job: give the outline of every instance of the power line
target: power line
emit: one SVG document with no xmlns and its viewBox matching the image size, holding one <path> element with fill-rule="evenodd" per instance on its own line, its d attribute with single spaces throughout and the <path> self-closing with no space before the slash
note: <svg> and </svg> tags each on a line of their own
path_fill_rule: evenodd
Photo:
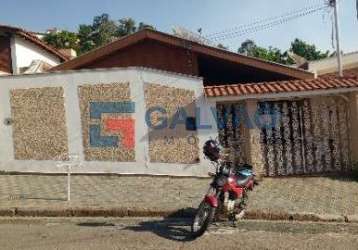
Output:
<svg viewBox="0 0 358 250">
<path fill-rule="evenodd" d="M 314 13 L 324 9 L 328 7 L 326 6 L 322 6 L 317 8 L 308 10 L 305 7 L 305 11 L 300 10 L 302 11 L 293 12 L 293 14 L 282 16 L 279 18 L 272 18 L 270 22 L 255 22 L 256 25 L 251 24 L 247 25 L 241 26 L 243 28 L 231 32 L 219 34 L 215 36 L 212 36 L 208 39 L 215 40 L 224 40 L 229 38 L 233 38 L 251 33 L 255 33 L 255 32 L 271 28 L 275 26 L 283 24 L 288 22 L 289 21 Z"/>
<path fill-rule="evenodd" d="M 317 12 L 328 8 L 327 4 L 320 4 L 289 12 L 280 16 L 277 16 L 256 21 L 252 23 L 240 26 L 220 32 L 215 33 L 205 37 L 213 41 L 219 41 L 238 37 L 252 33 L 255 33 L 259 31 L 270 29 L 276 26 L 284 24 L 292 20 L 300 18 Z"/>
<path fill-rule="evenodd" d="M 263 23 L 277 19 L 283 18 L 283 17 L 292 15 L 320 7 L 323 5 L 321 4 L 319 5 L 315 5 L 307 7 L 301 9 L 288 12 L 281 15 L 267 18 L 259 20 L 257 20 L 251 23 L 247 24 L 245 24 L 218 32 L 213 33 L 206 36 L 207 38 L 216 37 L 216 36 L 236 31 L 247 27 L 256 25 L 262 23 Z"/>
</svg>

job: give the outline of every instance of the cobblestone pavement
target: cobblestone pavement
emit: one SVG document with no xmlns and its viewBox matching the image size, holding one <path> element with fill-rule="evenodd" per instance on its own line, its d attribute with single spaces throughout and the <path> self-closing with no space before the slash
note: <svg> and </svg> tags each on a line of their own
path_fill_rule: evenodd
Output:
<svg viewBox="0 0 358 250">
<path fill-rule="evenodd" d="M 143 208 L 173 211 L 177 209 L 197 207 L 208 187 L 210 179 L 136 176 L 71 176 L 71 202 L 66 201 L 66 193 L 67 178 L 63 176 L 23 175 L 0 175 L 0 208 L 22 207 L 27 208 L 79 207 L 84 208 L 92 207 L 99 208 L 125 207 L 142 209 Z M 249 209 L 279 212 L 289 212 L 349 215 L 358 213 L 358 182 L 344 178 L 336 179 L 328 177 L 314 177 L 310 178 L 285 178 L 279 179 L 265 178 L 254 191 L 249 194 Z"/>
<path fill-rule="evenodd" d="M 358 224 L 330 223 L 303 223 L 275 221 L 241 221 L 235 229 L 226 223 L 221 223 L 211 226 L 203 236 L 195 240 L 190 237 L 190 221 L 181 219 L 180 220 L 156 218 L 67 218 L 15 219 L 11 218 L 5 220 L 0 218 L 0 243 L 1 249 L 67 249 L 179 249 L 258 249 L 342 249 L 346 250 L 357 249 L 358 239 Z"/>
<path fill-rule="evenodd" d="M 6 208 L 13 207 L 56 207 L 60 206 L 71 207 L 129 207 L 172 210 L 190 207 L 196 207 L 208 187 L 209 179 L 183 178 L 128 176 L 92 176 L 88 175 L 84 176 L 71 176 L 71 202 L 67 202 L 67 176 L 20 175 L 0 175 L 0 207 Z"/>
<path fill-rule="evenodd" d="M 267 178 L 257 187 L 255 191 L 250 194 L 249 207 L 253 209 L 279 212 L 280 211 L 299 213 L 333 214 L 346 215 L 358 214 L 358 181 L 346 178 L 320 177 L 314 177 L 310 178 L 289 178 L 277 179 Z"/>
</svg>

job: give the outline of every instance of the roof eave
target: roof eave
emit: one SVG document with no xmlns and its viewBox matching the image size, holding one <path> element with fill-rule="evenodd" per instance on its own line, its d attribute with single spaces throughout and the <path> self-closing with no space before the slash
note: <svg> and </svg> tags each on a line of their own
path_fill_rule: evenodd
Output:
<svg viewBox="0 0 358 250">
<path fill-rule="evenodd" d="M 143 30 L 131 35 L 128 35 L 110 43 L 90 51 L 82 55 L 64 63 L 56 66 L 50 69 L 50 71 L 58 71 L 63 70 L 76 69 L 81 66 L 85 65 L 91 62 L 95 57 L 95 59 L 104 57 L 116 51 L 138 42 L 148 37 L 146 30 Z"/>
<path fill-rule="evenodd" d="M 8 33 L 17 35 L 29 41 L 43 49 L 48 52 L 59 58 L 65 62 L 69 60 L 70 58 L 62 53 L 56 49 L 46 44 L 40 39 L 34 35 L 29 32 L 17 27 L 10 26 L 6 25 L 0 25 L 0 29 L 1 29 Z"/>
<path fill-rule="evenodd" d="M 20 31 L 21 32 L 17 32 L 16 34 L 23 37 L 33 43 L 50 53 L 57 57 L 66 62 L 67 61 L 70 59 L 69 57 L 63 54 L 54 48 L 46 44 L 45 44 L 37 38 L 34 37 L 24 32 Z"/>
<path fill-rule="evenodd" d="M 156 40 L 167 43 L 168 39 L 177 46 L 182 47 L 189 47 L 195 52 L 203 54 L 207 54 L 226 60 L 262 69 L 264 70 L 276 72 L 285 75 L 295 78 L 300 79 L 311 79 L 315 78 L 315 74 L 311 72 L 302 69 L 292 68 L 288 66 L 265 60 L 253 57 L 246 56 L 235 53 L 217 48 L 202 44 L 192 41 L 182 39 L 165 33 L 155 31 L 148 30 L 147 37 Z M 163 37 L 166 36 L 166 39 Z"/>
<path fill-rule="evenodd" d="M 272 93 L 255 94 L 251 94 L 236 96 L 206 96 L 206 98 L 220 102 L 229 102 L 245 100 L 276 100 L 280 99 L 280 100 L 284 99 L 301 98 L 318 96 L 327 95 L 336 95 L 345 94 L 358 91 L 358 87 L 350 87 L 348 88 L 323 89 L 316 90 L 296 91 L 292 92 Z"/>
</svg>

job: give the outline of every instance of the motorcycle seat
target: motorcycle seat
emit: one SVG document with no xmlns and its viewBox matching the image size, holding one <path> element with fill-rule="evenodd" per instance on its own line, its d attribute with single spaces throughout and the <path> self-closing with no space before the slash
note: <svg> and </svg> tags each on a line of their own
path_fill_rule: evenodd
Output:
<svg viewBox="0 0 358 250">
<path fill-rule="evenodd" d="M 239 175 L 237 177 L 237 185 L 239 185 L 241 187 L 245 187 L 248 183 L 251 178 L 251 176 Z"/>
</svg>

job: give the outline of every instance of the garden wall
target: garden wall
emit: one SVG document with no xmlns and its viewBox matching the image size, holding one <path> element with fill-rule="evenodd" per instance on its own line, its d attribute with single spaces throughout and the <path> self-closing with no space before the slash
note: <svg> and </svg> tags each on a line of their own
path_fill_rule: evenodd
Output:
<svg viewBox="0 0 358 250">
<path fill-rule="evenodd" d="M 206 139 L 217 137 L 217 130 L 209 107 L 215 107 L 215 103 L 211 103 L 202 96 L 203 90 L 202 79 L 155 70 L 140 68 L 124 68 L 120 69 L 92 70 L 0 77 L 0 171 L 59 173 L 67 171 L 64 167 L 68 163 L 72 164 L 73 173 L 103 173 L 206 176 L 210 164 L 201 155 L 201 148 Z M 210 124 L 212 128 L 196 129 L 195 116 L 200 116 L 200 124 Z"/>
</svg>

